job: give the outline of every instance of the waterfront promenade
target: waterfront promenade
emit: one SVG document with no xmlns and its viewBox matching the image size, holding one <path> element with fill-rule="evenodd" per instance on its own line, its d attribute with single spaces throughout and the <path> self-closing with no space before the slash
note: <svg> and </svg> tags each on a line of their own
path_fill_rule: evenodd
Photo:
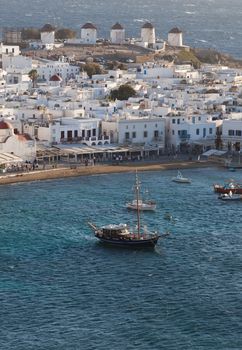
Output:
<svg viewBox="0 0 242 350">
<path fill-rule="evenodd" d="M 102 174 L 132 172 L 136 170 L 141 171 L 155 171 L 183 169 L 195 168 L 213 166 L 219 166 L 219 164 L 210 161 L 206 161 L 176 160 L 171 161 L 163 162 L 132 162 L 116 164 L 102 164 L 83 166 L 77 166 L 73 165 L 65 166 L 60 164 L 57 168 L 54 168 L 42 170 L 36 170 L 32 171 L 7 174 L 0 176 L 0 185 L 22 182 L 45 180 L 61 178 L 82 176 Z"/>
</svg>

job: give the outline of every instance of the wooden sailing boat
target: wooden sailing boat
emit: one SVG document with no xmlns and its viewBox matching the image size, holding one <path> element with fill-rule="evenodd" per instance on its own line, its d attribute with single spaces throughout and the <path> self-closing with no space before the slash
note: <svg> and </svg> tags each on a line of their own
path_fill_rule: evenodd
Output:
<svg viewBox="0 0 242 350">
<path fill-rule="evenodd" d="M 139 199 L 140 191 L 140 184 L 138 180 L 138 176 L 136 171 L 135 193 L 136 195 L 136 202 L 137 210 L 136 209 L 137 216 L 137 228 L 134 230 L 130 229 L 127 224 L 110 224 L 102 227 L 98 227 L 94 224 L 90 222 L 88 224 L 94 231 L 95 236 L 102 242 L 108 244 L 119 246 L 145 247 L 153 247 L 158 243 L 159 238 L 169 235 L 167 233 L 160 235 L 156 232 L 150 232 L 141 225 L 140 214 L 140 197 Z"/>
</svg>

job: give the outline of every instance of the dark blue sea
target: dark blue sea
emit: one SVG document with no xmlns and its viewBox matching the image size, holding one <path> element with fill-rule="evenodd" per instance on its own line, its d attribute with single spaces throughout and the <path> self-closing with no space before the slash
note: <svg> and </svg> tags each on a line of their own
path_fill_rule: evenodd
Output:
<svg viewBox="0 0 242 350">
<path fill-rule="evenodd" d="M 66 26 L 80 32 L 80 27 L 89 20 L 98 26 L 98 35 L 101 37 L 109 37 L 109 28 L 117 21 L 121 22 L 126 29 L 126 35 L 130 37 L 134 36 L 139 38 L 141 26 L 147 21 L 151 21 L 156 28 L 157 36 L 167 40 L 167 32 L 175 26 L 179 26 L 184 31 L 184 40 L 186 44 L 197 47 L 210 47 L 235 56 L 242 59 L 242 49 L 241 45 L 242 37 L 242 23 L 241 19 L 242 11 L 242 0 L 152 0 L 148 1 L 144 0 L 91 0 L 87 1 L 83 0 L 8 0 L 0 0 L 0 29 L 4 27 L 41 27 L 46 23 L 61 27 Z"/>
<path fill-rule="evenodd" d="M 192 185 L 178 184 L 171 182 L 174 171 L 139 173 L 143 189 L 149 188 L 150 196 L 158 202 L 157 212 L 147 214 L 142 218 L 149 228 L 172 232 L 169 237 L 159 241 L 155 250 L 135 250 L 106 247 L 97 242 L 87 224 L 88 219 L 100 224 L 128 222 L 134 223 L 134 214 L 124 208 L 126 200 L 131 199 L 134 174 L 114 174 L 0 186 L 0 350 L 72 350 L 76 349 L 89 350 L 161 350 L 242 350 L 242 202 L 225 203 L 218 200 L 212 189 L 213 182 L 221 182 L 231 177 L 241 181 L 241 172 L 232 173 L 210 168 L 203 169 L 184 170 L 184 175 L 192 178 Z M 166 212 L 173 214 L 174 222 L 168 222 L 163 218 Z"/>
</svg>

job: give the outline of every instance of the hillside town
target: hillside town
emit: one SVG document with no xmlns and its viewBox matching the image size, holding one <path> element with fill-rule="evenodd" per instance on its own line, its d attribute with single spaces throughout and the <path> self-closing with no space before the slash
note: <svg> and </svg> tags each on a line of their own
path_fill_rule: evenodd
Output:
<svg viewBox="0 0 242 350">
<path fill-rule="evenodd" d="M 4 42 L 0 44 L 0 166 L 2 172 L 29 166 L 34 169 L 40 164 L 56 164 L 60 161 L 70 163 L 87 164 L 99 161 L 154 159 L 167 155 L 176 156 L 182 153 L 188 157 L 199 157 L 203 154 L 218 155 L 229 154 L 239 158 L 242 139 L 242 69 L 222 65 L 202 64 L 197 68 L 192 62 L 181 64 L 158 57 L 168 49 L 189 52 L 189 47 L 183 44 L 183 32 L 178 28 L 173 28 L 168 34 L 168 40 L 157 38 L 152 24 L 147 22 L 142 26 L 140 38 L 125 39 L 125 29 L 118 22 L 110 29 L 110 38 L 104 42 L 97 37 L 97 28 L 91 23 L 84 24 L 81 29 L 81 37 L 70 39 L 61 42 L 55 40 L 55 28 L 48 24 L 42 27 L 40 41 L 28 41 L 28 48 L 21 49 L 19 45 Z M 123 58 L 118 62 L 110 61 L 111 54 L 115 55 L 122 48 Z M 85 53 L 84 62 L 77 54 L 78 50 Z"/>
</svg>

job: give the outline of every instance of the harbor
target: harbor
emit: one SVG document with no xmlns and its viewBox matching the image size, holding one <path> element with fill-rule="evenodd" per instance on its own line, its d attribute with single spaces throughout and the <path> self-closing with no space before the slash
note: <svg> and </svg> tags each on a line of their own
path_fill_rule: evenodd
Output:
<svg viewBox="0 0 242 350">
<path fill-rule="evenodd" d="M 98 242 L 88 224 L 88 220 L 100 225 L 110 222 L 118 224 L 128 221 L 135 226 L 134 213 L 127 210 L 124 205 L 131 194 L 131 187 L 134 181 L 134 172 L 98 175 L 14 184 L 2 186 L 0 192 L 1 228 L 1 285 L 2 315 L 9 315 L 2 318 L 1 326 L 8 331 L 9 337 L 1 339 L 2 347 L 15 349 L 15 338 L 27 349 L 33 348 L 34 344 L 48 344 L 48 348 L 55 348 L 60 341 L 67 349 L 82 347 L 84 349 L 156 349 L 160 348 L 175 349 L 185 348 L 189 349 L 204 348 L 204 341 L 208 349 L 221 349 L 232 348 L 240 348 L 241 310 L 240 305 L 242 225 L 238 211 L 242 203 L 220 201 L 212 186 L 217 180 L 221 184 L 228 176 L 228 170 L 210 167 L 183 169 L 182 174 L 192 179 L 192 183 L 187 185 L 171 182 L 172 177 L 177 175 L 177 169 L 172 170 L 139 172 L 139 177 L 144 188 L 148 187 L 157 205 L 156 211 L 142 215 L 143 221 L 150 229 L 170 233 L 168 237 L 158 242 L 154 250 L 134 250 L 107 247 Z M 235 180 L 240 181 L 240 172 L 234 172 Z M 165 213 L 172 215 L 172 220 L 166 220 Z M 66 330 L 60 334 L 60 329 Z"/>
</svg>

